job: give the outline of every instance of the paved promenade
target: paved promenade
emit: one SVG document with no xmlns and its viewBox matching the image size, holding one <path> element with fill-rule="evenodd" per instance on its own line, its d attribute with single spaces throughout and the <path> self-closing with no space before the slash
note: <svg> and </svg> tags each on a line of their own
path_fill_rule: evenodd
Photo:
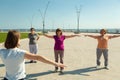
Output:
<svg viewBox="0 0 120 80">
<path fill-rule="evenodd" d="M 109 66 L 110 70 L 108 70 L 102 69 L 104 61 L 103 57 L 102 55 L 101 60 L 102 66 L 101 64 L 101 69 L 97 70 L 96 71 L 95 65 L 96 67 L 96 50 L 97 40 L 88 37 L 80 36 L 82 37 L 77 37 L 69 39 L 66 39 L 64 43 L 65 43 L 65 49 L 64 62 L 67 66 L 64 71 L 64 74 L 60 75 L 58 71 L 58 73 L 53 73 L 54 67 L 55 66 L 53 66 L 39 62 L 30 64 L 28 59 L 27 61 L 26 59 L 26 68 L 27 80 L 120 80 L 120 43 L 120 38 L 116 38 L 116 39 L 109 40 Z M 42 55 L 50 59 L 54 60 L 54 53 L 53 49 L 54 45 L 54 40 L 52 39 L 47 38 L 43 36 L 41 36 L 39 41 L 38 42 L 39 49 L 38 50 L 38 54 L 41 55 Z M 5 73 L 5 67 L 0 58 L 0 80 L 4 77 Z M 22 49 L 29 50 L 28 45 L 28 39 L 23 39 L 22 41 L 21 39 L 21 44 L 20 48 Z M 70 35 L 74 33 L 65 33 L 66 35 Z M 3 44 L 0 44 L 0 48 L 4 47 L 3 46 Z M 51 35 L 53 35 L 53 33 L 48 34 Z"/>
</svg>

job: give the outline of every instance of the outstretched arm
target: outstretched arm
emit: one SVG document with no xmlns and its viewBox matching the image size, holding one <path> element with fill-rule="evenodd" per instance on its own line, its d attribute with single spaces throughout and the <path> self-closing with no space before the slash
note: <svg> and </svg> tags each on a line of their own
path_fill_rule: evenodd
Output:
<svg viewBox="0 0 120 80">
<path fill-rule="evenodd" d="M 109 39 L 120 37 L 120 35 L 112 35 L 114 36 L 109 36 Z"/>
<path fill-rule="evenodd" d="M 54 39 L 53 38 L 55 37 L 51 36 L 47 35 L 48 34 L 42 34 L 46 37 Z"/>
<path fill-rule="evenodd" d="M 86 37 L 90 37 L 96 39 L 99 37 L 97 36 L 89 35 L 85 35 Z"/>
<path fill-rule="evenodd" d="M 33 59 L 31 60 L 36 60 L 40 61 L 44 63 L 50 64 L 58 67 L 65 67 L 65 65 L 64 64 L 60 64 L 46 58 L 42 56 L 34 54 L 27 52 L 26 52 L 24 56 L 26 60 L 27 59 L 31 59 L 29 60 Z"/>
<path fill-rule="evenodd" d="M 80 35 L 68 35 L 70 36 L 65 36 L 66 40 L 68 38 L 72 38 L 77 36 L 80 37 Z"/>
</svg>

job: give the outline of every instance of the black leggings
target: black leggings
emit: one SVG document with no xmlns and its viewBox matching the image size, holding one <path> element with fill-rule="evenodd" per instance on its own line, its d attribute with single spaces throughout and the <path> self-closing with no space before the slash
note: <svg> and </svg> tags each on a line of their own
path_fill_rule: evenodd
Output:
<svg viewBox="0 0 120 80">
<path fill-rule="evenodd" d="M 2 79 L 5 80 L 9 80 L 6 78 Z M 18 79 L 21 80 L 25 80 L 23 77 L 22 79 Z"/>
</svg>

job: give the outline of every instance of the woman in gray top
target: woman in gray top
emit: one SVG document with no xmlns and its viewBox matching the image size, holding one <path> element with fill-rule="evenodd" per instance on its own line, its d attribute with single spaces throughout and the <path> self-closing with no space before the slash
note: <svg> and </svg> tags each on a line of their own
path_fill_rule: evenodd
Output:
<svg viewBox="0 0 120 80">
<path fill-rule="evenodd" d="M 37 54 L 38 48 L 37 41 L 39 38 L 39 36 L 36 32 L 35 34 L 35 30 L 36 29 L 32 28 L 31 27 L 30 32 L 28 35 L 29 41 L 29 49 L 31 53 L 36 54 Z M 36 63 L 36 61 L 32 60 L 31 59 L 30 63 Z"/>
</svg>

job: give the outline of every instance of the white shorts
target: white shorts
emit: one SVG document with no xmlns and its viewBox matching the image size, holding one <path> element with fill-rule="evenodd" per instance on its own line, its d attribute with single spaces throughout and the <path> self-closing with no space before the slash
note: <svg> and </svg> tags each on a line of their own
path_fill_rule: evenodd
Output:
<svg viewBox="0 0 120 80">
<path fill-rule="evenodd" d="M 31 53 L 36 54 L 37 54 L 38 49 L 38 45 L 36 44 L 29 44 L 29 49 Z"/>
</svg>

